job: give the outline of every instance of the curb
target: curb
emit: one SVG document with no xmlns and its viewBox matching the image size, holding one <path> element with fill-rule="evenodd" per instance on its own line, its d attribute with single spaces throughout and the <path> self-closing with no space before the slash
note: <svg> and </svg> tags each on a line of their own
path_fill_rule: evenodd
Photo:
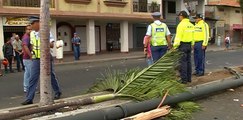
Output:
<svg viewBox="0 0 243 120">
<path fill-rule="evenodd" d="M 55 63 L 56 66 L 60 66 L 71 65 L 84 64 L 95 63 L 99 63 L 111 61 L 124 60 L 133 59 L 137 59 L 144 58 L 144 56 L 142 55 L 140 56 L 135 56 L 129 57 L 125 57 L 111 58 L 96 59 L 88 60 L 84 60 L 69 62 L 59 63 Z"/>
</svg>

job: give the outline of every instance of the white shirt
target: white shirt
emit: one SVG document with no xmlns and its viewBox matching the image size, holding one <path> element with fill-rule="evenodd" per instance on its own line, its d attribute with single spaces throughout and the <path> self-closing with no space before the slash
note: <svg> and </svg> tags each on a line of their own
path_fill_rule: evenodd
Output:
<svg viewBox="0 0 243 120">
<path fill-rule="evenodd" d="M 150 24 L 147 29 L 146 35 L 148 36 L 152 36 L 152 27 Z M 166 24 L 166 31 L 165 32 L 166 36 L 170 35 L 171 34 Z M 155 20 L 154 23 L 158 25 L 161 25 L 163 23 L 161 21 L 157 20 Z"/>
<path fill-rule="evenodd" d="M 228 40 L 229 44 L 230 42 L 230 37 L 226 37 L 225 40 Z"/>
</svg>

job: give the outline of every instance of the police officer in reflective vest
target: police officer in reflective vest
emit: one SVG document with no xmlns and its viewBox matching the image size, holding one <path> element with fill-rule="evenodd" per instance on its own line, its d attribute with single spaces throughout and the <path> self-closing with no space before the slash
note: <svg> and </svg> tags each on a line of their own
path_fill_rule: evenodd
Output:
<svg viewBox="0 0 243 120">
<path fill-rule="evenodd" d="M 178 16 L 179 16 L 180 23 L 179 24 L 177 27 L 176 35 L 175 40 L 173 46 L 174 49 L 177 49 L 183 53 L 183 54 L 180 61 L 180 74 L 181 80 L 178 82 L 181 82 L 183 84 L 187 84 L 187 82 L 191 82 L 191 74 L 192 70 L 191 61 L 191 56 L 192 46 L 194 46 L 193 33 L 194 35 L 194 25 L 189 21 L 188 17 L 189 17 L 187 13 L 185 11 L 181 11 Z"/>
<path fill-rule="evenodd" d="M 41 45 L 40 38 L 40 34 L 39 32 L 40 28 L 39 21 L 39 17 L 35 16 L 31 16 L 33 17 L 29 17 L 29 19 L 31 26 L 33 30 L 30 34 L 30 42 L 32 46 L 32 64 L 30 80 L 29 85 L 27 92 L 26 99 L 22 104 L 23 105 L 33 104 L 33 101 L 36 89 L 40 75 L 40 43 Z M 53 59 L 51 62 L 51 84 L 53 89 L 55 93 L 55 99 L 59 99 L 61 95 L 61 93 L 55 74 L 53 68 Z M 54 40 L 53 35 L 52 37 L 50 33 L 50 46 L 52 49 Z"/>
<path fill-rule="evenodd" d="M 152 57 L 154 62 L 155 62 L 161 58 L 167 51 L 167 50 L 171 48 L 171 39 L 170 34 L 171 34 L 166 24 L 161 22 L 160 20 L 161 18 L 161 13 L 157 12 L 153 13 L 152 12 L 152 16 L 154 20 L 154 22 L 148 26 L 146 34 L 146 36 L 144 44 L 144 52 L 146 55 L 148 46 L 149 44 L 151 47 Z"/>
<path fill-rule="evenodd" d="M 195 67 L 195 71 L 194 75 L 199 76 L 203 76 L 205 71 L 205 51 L 207 47 L 209 38 L 209 27 L 207 23 L 203 20 L 203 16 L 201 14 L 197 14 L 195 18 L 196 23 L 195 27 L 194 36 L 195 43 L 194 50 L 194 57 Z"/>
</svg>

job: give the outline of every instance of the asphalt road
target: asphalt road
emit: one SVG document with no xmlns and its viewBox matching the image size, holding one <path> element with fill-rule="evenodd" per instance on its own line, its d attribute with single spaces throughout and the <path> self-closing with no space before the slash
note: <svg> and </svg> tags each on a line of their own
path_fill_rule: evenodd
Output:
<svg viewBox="0 0 243 120">
<path fill-rule="evenodd" d="M 142 68 L 146 66 L 145 59 L 130 59 L 128 60 L 122 60 L 112 61 L 101 63 L 78 64 L 72 65 L 65 65 L 55 66 L 56 73 L 60 83 L 62 90 L 63 94 L 62 98 L 69 97 L 79 95 L 83 93 L 100 77 L 103 72 L 104 74 L 107 69 L 116 70 L 122 70 L 129 69 L 137 67 L 141 67 Z M 20 104 L 24 99 L 24 94 L 22 85 L 23 77 L 23 72 L 21 73 L 16 73 L 8 74 L 4 77 L 0 77 L 0 109 L 11 107 L 20 106 Z M 217 119 L 222 120 L 240 120 L 238 119 L 234 119 L 234 115 L 232 115 L 232 119 L 222 118 L 222 119 L 214 114 L 216 111 L 224 115 L 224 113 L 219 112 L 217 109 L 219 104 L 221 106 L 226 106 L 227 104 L 231 105 L 231 103 L 238 103 L 233 100 L 235 98 L 239 98 L 239 96 L 243 96 L 243 90 L 236 91 L 240 94 L 227 94 L 229 93 L 220 94 L 219 97 L 217 95 L 200 101 L 198 102 L 207 110 L 198 113 L 194 115 L 195 120 L 211 120 Z M 234 66 L 243 65 L 243 50 L 234 50 L 230 51 L 208 52 L 206 59 L 207 59 L 206 70 L 208 72 L 219 69 L 221 69 L 225 66 Z M 39 101 L 39 95 L 37 94 L 35 98 L 35 103 Z M 235 115 L 241 115 L 241 118 L 243 118 L 243 114 L 236 114 L 236 112 L 229 112 L 229 114 L 235 113 Z M 243 104 L 243 98 L 237 102 Z M 235 109 L 239 112 L 239 110 L 243 110 L 243 108 L 239 109 Z M 208 119 L 205 118 L 205 116 L 209 116 Z M 243 113 L 243 111 L 240 112 Z"/>
</svg>

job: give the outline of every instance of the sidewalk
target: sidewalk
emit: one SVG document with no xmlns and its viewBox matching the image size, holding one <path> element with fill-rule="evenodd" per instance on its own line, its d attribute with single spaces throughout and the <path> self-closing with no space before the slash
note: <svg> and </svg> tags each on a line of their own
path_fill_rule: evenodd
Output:
<svg viewBox="0 0 243 120">
<path fill-rule="evenodd" d="M 106 52 L 98 53 L 94 55 L 90 55 L 84 54 L 81 55 L 80 60 L 76 61 L 74 61 L 74 57 L 72 52 L 71 52 L 64 54 L 64 56 L 63 63 L 55 63 L 56 65 L 60 65 L 77 64 L 84 63 L 101 62 L 117 60 L 121 60 L 132 59 L 144 58 L 144 55 L 142 50 L 138 50 L 136 51 L 131 51 L 128 53 L 122 53 L 119 51 Z M 215 45 L 209 45 L 207 49 L 207 52 L 224 51 L 225 49 L 225 47 L 223 46 L 220 47 Z M 239 49 L 242 47 L 238 46 L 240 44 L 238 44 L 232 44 L 229 50 Z"/>
</svg>

